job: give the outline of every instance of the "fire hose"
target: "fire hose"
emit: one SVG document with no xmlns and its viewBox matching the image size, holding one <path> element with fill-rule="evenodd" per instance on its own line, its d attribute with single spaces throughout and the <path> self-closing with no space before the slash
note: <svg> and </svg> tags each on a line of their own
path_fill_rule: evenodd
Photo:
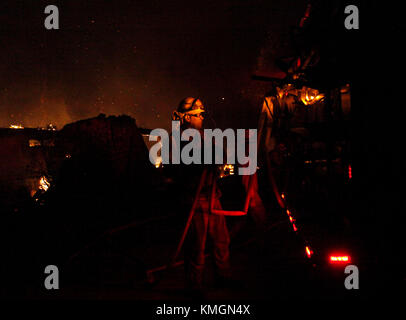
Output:
<svg viewBox="0 0 406 320">
<path fill-rule="evenodd" d="M 290 211 L 287 202 L 286 204 L 286 199 L 283 199 L 280 192 L 276 182 L 274 175 L 275 170 L 276 169 L 272 168 L 271 161 L 269 155 L 267 155 L 266 160 L 268 175 L 269 180 L 274 194 L 278 203 L 281 208 L 281 209 L 286 210 L 287 215 L 295 233 L 296 233 L 304 244 L 306 253 L 309 259 L 313 255 L 313 251 L 310 246 L 309 242 L 305 239 L 301 233 L 298 234 L 298 228 L 297 227 L 295 223 L 296 220 L 292 215 L 291 209 Z"/>
<path fill-rule="evenodd" d="M 271 162 L 269 156 L 266 157 L 268 176 L 269 180 L 273 191 L 277 201 L 279 205 L 282 209 L 285 209 L 286 207 L 284 200 L 283 200 L 276 182 L 274 175 L 274 170 L 271 165 Z"/>
</svg>

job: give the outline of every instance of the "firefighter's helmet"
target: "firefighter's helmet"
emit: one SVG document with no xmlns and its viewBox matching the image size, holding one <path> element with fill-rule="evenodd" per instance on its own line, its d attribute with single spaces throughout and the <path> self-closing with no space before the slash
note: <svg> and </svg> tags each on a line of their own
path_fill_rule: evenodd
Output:
<svg viewBox="0 0 406 320">
<path fill-rule="evenodd" d="M 187 97 L 182 100 L 179 105 L 176 111 L 173 112 L 173 120 L 175 120 L 182 121 L 185 116 L 185 115 L 194 116 L 204 116 L 205 110 L 204 106 L 201 100 L 197 98 L 191 97 Z"/>
</svg>

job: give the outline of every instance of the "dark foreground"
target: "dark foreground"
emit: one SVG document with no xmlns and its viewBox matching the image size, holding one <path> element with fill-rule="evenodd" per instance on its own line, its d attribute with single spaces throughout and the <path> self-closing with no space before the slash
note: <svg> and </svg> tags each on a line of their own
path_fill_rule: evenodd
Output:
<svg viewBox="0 0 406 320">
<path fill-rule="evenodd" d="M 150 241 L 137 248 L 137 235 L 140 227 L 131 228 L 92 243 L 87 248 L 83 248 L 68 262 L 59 267 L 60 277 L 60 290 L 46 290 L 41 284 L 46 275 L 37 268 L 38 281 L 27 280 L 32 283 L 21 284 L 24 288 L 15 288 L 7 298 L 41 299 L 62 300 L 68 299 L 101 300 L 124 300 L 193 302 L 193 298 L 184 288 L 184 279 L 183 264 L 168 270 L 156 272 L 147 279 L 146 270 L 166 264 L 174 252 L 182 230 L 174 220 L 162 219 L 152 224 L 141 226 L 150 236 Z M 254 226 L 245 227 L 234 239 L 231 249 L 231 258 L 234 283 L 232 288 L 215 288 L 212 279 L 211 257 L 207 259 L 205 301 L 265 301 L 286 300 L 290 301 L 325 300 L 369 299 L 378 297 L 382 290 L 377 271 L 372 263 L 368 263 L 368 259 L 359 265 L 361 278 L 359 290 L 347 290 L 344 286 L 344 265 L 333 268 L 327 264 L 317 264 L 303 254 L 303 247 L 286 219 L 275 214 L 268 222 L 264 248 L 260 249 L 254 236 L 255 232 Z M 162 230 L 167 230 L 165 235 Z"/>
</svg>

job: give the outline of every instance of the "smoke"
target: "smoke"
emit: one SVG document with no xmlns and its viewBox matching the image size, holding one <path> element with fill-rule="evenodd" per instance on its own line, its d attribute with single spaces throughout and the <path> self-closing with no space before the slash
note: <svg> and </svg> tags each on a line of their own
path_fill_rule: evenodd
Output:
<svg viewBox="0 0 406 320">
<path fill-rule="evenodd" d="M 256 111 L 258 98 L 262 93 L 262 86 L 249 79 L 256 65 L 261 66 L 261 61 L 256 61 L 259 53 L 267 60 L 266 47 L 261 54 L 260 49 L 267 32 L 268 21 L 274 21 L 276 33 L 288 26 L 287 12 L 294 11 L 288 3 L 279 0 L 274 4 L 257 0 L 255 4 L 240 2 L 234 5 L 228 2 L 192 3 L 187 7 L 181 2 L 163 6 L 162 13 L 157 13 L 154 2 L 128 1 L 117 3 L 106 4 L 81 2 L 64 2 L 60 9 L 64 17 L 61 21 L 61 29 L 56 32 L 46 31 L 42 23 L 43 8 L 34 1 L 30 6 L 20 5 L 17 10 L 26 18 L 17 20 L 12 19 L 15 8 L 10 6 L 7 18 L 8 32 L 0 34 L 0 41 L 7 44 L 0 52 L 0 59 L 5 62 L 0 66 L 0 126 L 7 127 L 12 123 L 20 123 L 27 127 L 40 127 L 51 123 L 60 128 L 70 122 L 96 116 L 101 113 L 108 115 L 126 114 L 135 118 L 139 127 L 169 129 L 172 112 L 183 97 L 194 96 L 201 98 L 215 119 L 218 127 L 245 127 L 255 121 L 252 110 Z M 31 16 L 28 12 L 38 12 Z"/>
<path fill-rule="evenodd" d="M 41 87 L 37 84 L 29 84 L 22 82 L 15 83 L 7 87 L 0 91 L 0 127 L 7 127 L 11 124 L 20 124 L 26 127 L 43 127 L 50 123 L 59 127 L 66 123 L 71 122 L 72 118 L 69 112 L 63 97 L 58 95 L 48 97 L 41 93 Z"/>
</svg>

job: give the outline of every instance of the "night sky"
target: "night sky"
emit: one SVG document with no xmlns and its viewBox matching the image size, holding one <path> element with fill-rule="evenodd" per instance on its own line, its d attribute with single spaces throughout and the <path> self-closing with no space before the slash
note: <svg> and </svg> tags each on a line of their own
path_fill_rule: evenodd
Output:
<svg viewBox="0 0 406 320">
<path fill-rule="evenodd" d="M 252 80 L 250 75 L 263 71 L 272 64 L 272 54 L 279 48 L 285 47 L 290 28 L 297 25 L 306 8 L 306 1 L 259 0 L 247 1 L 165 1 L 161 0 L 133 1 L 75 1 L 64 1 L 12 1 L 0 4 L 0 60 L 0 127 L 20 123 L 27 127 L 37 127 L 52 123 L 60 129 L 67 123 L 104 113 L 108 115 L 127 114 L 135 118 L 139 126 L 150 128 L 162 127 L 169 128 L 171 113 L 183 97 L 190 96 L 199 96 L 214 116 L 217 127 L 255 127 L 260 98 L 265 93 L 267 84 Z M 59 7 L 60 30 L 46 30 L 44 26 L 45 15 L 44 10 L 49 3 Z"/>
</svg>

